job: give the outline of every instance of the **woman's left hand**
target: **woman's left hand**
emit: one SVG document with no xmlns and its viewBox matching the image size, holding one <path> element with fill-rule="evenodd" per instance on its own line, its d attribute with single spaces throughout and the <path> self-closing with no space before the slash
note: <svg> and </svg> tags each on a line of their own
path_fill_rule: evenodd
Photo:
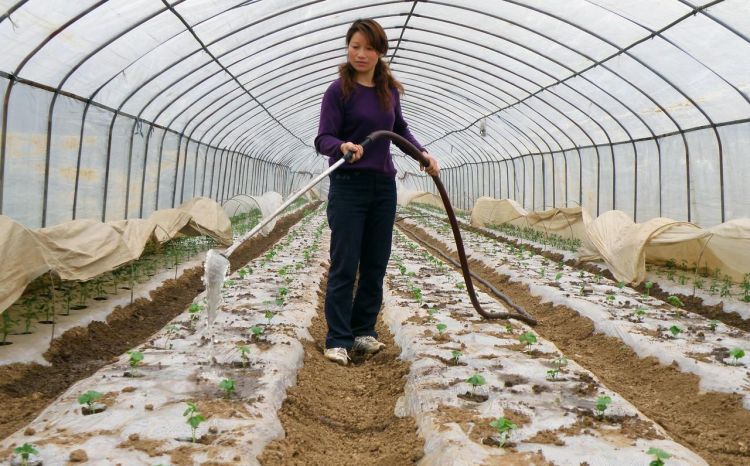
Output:
<svg viewBox="0 0 750 466">
<path fill-rule="evenodd" d="M 429 164 L 426 168 L 420 165 L 420 171 L 426 171 L 429 175 L 434 176 L 438 176 L 440 170 L 438 161 L 433 157 L 426 151 L 422 152 L 422 153 L 429 163 Z"/>
</svg>

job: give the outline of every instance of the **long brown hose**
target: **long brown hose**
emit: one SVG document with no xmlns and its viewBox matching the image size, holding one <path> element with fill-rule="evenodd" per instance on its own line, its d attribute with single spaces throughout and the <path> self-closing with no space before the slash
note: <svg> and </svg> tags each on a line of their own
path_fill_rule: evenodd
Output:
<svg viewBox="0 0 750 466">
<path fill-rule="evenodd" d="M 518 314 L 505 312 L 499 313 L 490 313 L 482 309 L 476 296 L 469 268 L 459 227 L 447 193 L 441 181 L 438 176 L 431 176 L 436 185 L 448 216 L 454 237 L 466 288 L 473 306 L 480 315 L 487 319 L 506 319 L 510 318 L 522 321 L 531 325 L 536 325 L 537 321 L 530 316 L 520 307 L 515 304 L 506 296 L 500 293 L 502 299 L 514 309 L 520 312 Z M 407 140 L 401 136 L 389 131 L 375 131 L 369 135 L 363 145 L 380 138 L 386 137 L 397 143 L 400 148 L 424 167 L 429 165 L 427 160 L 421 152 Z"/>
</svg>

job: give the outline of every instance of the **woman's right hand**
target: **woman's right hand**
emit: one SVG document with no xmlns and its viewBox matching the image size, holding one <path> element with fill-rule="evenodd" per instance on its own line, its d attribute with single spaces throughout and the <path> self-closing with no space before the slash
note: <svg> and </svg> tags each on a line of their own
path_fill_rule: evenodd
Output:
<svg viewBox="0 0 750 466">
<path fill-rule="evenodd" d="M 352 157 L 349 163 L 353 163 L 360 159 L 363 155 L 364 150 L 362 146 L 351 142 L 345 142 L 340 145 L 341 153 L 345 155 L 348 151 L 352 151 Z"/>
</svg>

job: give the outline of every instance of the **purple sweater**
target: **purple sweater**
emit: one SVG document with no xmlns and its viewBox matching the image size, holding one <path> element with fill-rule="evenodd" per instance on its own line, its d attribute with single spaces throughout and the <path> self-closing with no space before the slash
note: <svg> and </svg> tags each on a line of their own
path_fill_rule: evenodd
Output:
<svg viewBox="0 0 750 466">
<path fill-rule="evenodd" d="M 342 157 L 340 145 L 345 142 L 361 143 L 371 132 L 378 130 L 389 130 L 404 137 L 420 150 L 425 151 L 409 131 L 408 126 L 402 115 L 398 90 L 392 90 L 392 107 L 385 111 L 380 105 L 375 88 L 357 84 L 349 99 L 344 102 L 340 79 L 335 79 L 327 89 L 322 100 L 318 134 L 314 143 L 317 151 L 329 157 L 329 166 Z M 390 139 L 381 138 L 366 146 L 362 158 L 353 164 L 344 163 L 338 170 L 365 170 L 395 176 L 396 172 L 390 152 Z"/>
</svg>

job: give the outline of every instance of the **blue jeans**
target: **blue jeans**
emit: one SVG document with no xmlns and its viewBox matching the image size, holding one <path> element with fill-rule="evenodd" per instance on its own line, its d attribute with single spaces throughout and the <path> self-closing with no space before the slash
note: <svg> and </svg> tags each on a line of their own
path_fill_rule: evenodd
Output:
<svg viewBox="0 0 750 466">
<path fill-rule="evenodd" d="M 391 250 L 392 236 L 396 210 L 396 183 L 393 177 L 369 172 L 347 170 L 330 174 L 330 186 L 327 210 L 328 223 L 331 230 L 330 255 L 330 264 L 325 302 L 325 314 L 328 326 L 325 348 L 342 347 L 350 350 L 356 336 L 377 336 L 375 325 L 382 302 L 383 282 Z M 353 299 L 353 289 L 357 271 L 359 275 L 356 293 Z"/>
</svg>

